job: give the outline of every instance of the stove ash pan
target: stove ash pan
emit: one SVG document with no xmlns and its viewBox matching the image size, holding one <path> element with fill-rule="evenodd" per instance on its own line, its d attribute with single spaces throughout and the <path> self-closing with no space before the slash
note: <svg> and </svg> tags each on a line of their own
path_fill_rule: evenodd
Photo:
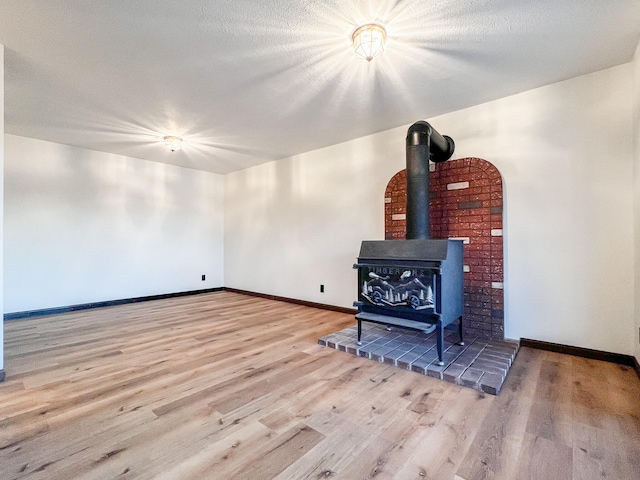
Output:
<svg viewBox="0 0 640 480">
<path fill-rule="evenodd" d="M 359 288 L 358 301 L 353 304 L 358 307 L 358 344 L 361 338 L 362 321 L 398 326 L 428 332 L 437 330 L 437 340 L 438 358 L 442 362 L 443 328 L 458 318 L 459 322 L 460 343 L 462 343 L 463 287 L 463 242 L 459 240 L 412 239 L 410 240 L 372 241 L 362 242 L 358 263 L 353 266 L 358 269 Z"/>
</svg>

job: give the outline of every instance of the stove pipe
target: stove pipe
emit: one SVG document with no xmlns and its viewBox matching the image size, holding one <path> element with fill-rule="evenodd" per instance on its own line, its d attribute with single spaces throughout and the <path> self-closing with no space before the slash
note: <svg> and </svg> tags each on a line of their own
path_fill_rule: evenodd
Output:
<svg viewBox="0 0 640 480">
<path fill-rule="evenodd" d="M 455 146 L 454 142 L 450 137 L 441 135 L 425 121 L 417 121 L 408 130 L 406 140 L 406 166 L 407 188 L 406 223 L 406 239 L 430 239 L 429 209 L 429 160 L 436 162 L 444 162 L 452 156 Z"/>
</svg>

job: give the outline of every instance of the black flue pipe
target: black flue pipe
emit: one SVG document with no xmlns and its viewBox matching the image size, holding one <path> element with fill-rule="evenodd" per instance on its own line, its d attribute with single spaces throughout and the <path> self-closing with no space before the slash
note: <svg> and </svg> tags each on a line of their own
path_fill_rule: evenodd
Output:
<svg viewBox="0 0 640 480">
<path fill-rule="evenodd" d="M 426 121 L 418 121 L 408 128 L 406 140 L 406 166 L 407 188 L 406 223 L 406 239 L 430 239 L 429 209 L 429 160 L 436 162 L 444 162 L 452 156 L 455 148 L 454 142 L 450 137 L 441 135 Z"/>
</svg>

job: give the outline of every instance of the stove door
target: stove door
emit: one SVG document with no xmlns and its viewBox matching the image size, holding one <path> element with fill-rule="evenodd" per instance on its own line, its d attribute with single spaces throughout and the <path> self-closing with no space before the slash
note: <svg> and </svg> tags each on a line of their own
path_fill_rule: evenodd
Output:
<svg viewBox="0 0 640 480">
<path fill-rule="evenodd" d="M 435 273 L 434 269 L 387 265 L 362 265 L 358 266 L 359 274 L 359 293 L 358 298 L 365 310 L 385 315 L 400 316 L 417 319 L 421 316 L 434 314 L 436 291 Z"/>
</svg>

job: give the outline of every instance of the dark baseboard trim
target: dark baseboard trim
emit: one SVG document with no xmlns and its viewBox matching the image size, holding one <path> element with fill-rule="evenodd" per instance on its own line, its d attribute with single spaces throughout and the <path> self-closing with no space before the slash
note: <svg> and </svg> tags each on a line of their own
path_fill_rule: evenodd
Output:
<svg viewBox="0 0 640 480">
<path fill-rule="evenodd" d="M 356 309 L 335 306 L 313 302 L 278 296 L 225 287 L 219 287 L 208 289 L 198 290 L 132 298 L 89 303 L 60 307 L 28 311 L 8 313 L 4 315 L 4 320 L 10 320 L 28 318 L 48 315 L 65 313 L 82 310 L 97 308 L 164 299 L 222 291 L 226 291 L 273 300 L 286 302 L 305 306 L 344 313 L 353 314 L 357 313 Z"/>
<path fill-rule="evenodd" d="M 164 299 L 222 291 L 223 287 L 173 293 L 123 299 L 97 302 L 60 307 L 28 311 L 8 313 L 4 315 L 4 320 L 10 320 L 57 314 L 82 310 L 127 304 Z"/>
<path fill-rule="evenodd" d="M 0 369 L 0 382 L 1 382 L 5 381 L 6 377 L 6 373 L 4 369 Z"/>
<path fill-rule="evenodd" d="M 633 367 L 640 380 L 640 366 L 635 356 L 614 353 L 584 348 L 524 338 L 520 338 L 520 346 L 528 347 L 543 350 L 572 355 L 580 357 L 609 362 L 627 366 Z"/>
<path fill-rule="evenodd" d="M 225 287 L 224 290 L 235 293 L 263 298 L 271 300 L 280 301 L 315 308 L 333 311 L 342 313 L 353 314 L 357 313 L 357 309 L 353 308 L 342 307 L 313 302 L 290 298 L 255 292 L 232 288 Z"/>
</svg>

